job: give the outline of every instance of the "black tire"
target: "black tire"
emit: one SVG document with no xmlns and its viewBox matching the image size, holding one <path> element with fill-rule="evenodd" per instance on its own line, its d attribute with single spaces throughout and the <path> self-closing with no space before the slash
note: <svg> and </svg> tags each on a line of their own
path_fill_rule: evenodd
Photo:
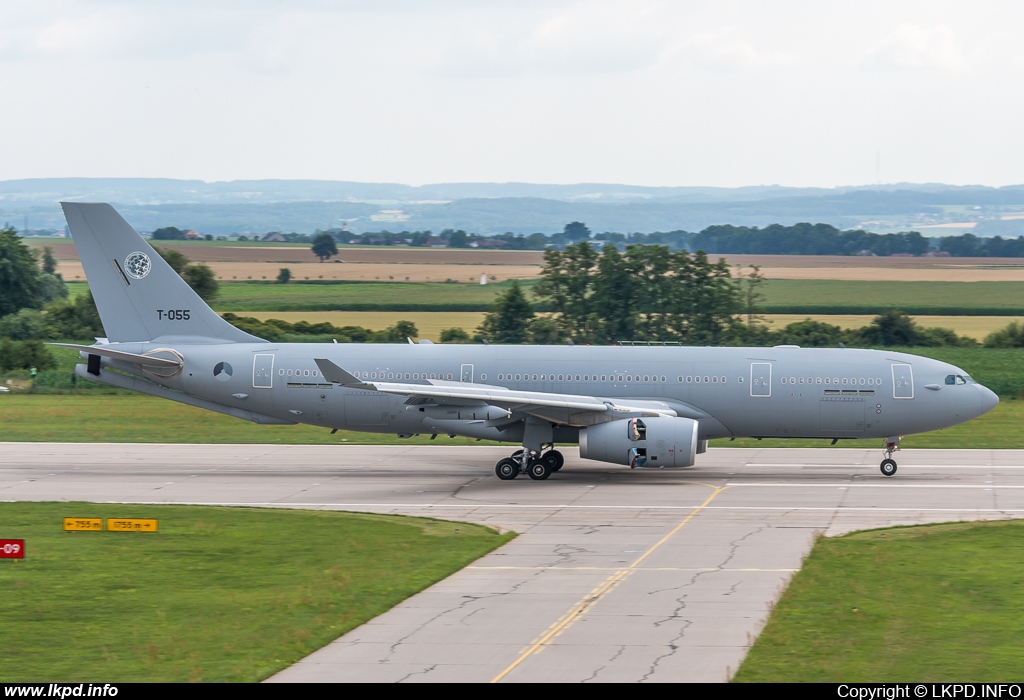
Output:
<svg viewBox="0 0 1024 700">
<path fill-rule="evenodd" d="M 881 462 L 880 467 L 881 473 L 888 478 L 894 476 L 897 471 L 897 463 L 891 459 L 886 459 Z"/>
<path fill-rule="evenodd" d="M 547 463 L 542 459 L 537 460 L 531 460 L 527 472 L 530 478 L 534 480 L 546 480 L 552 473 Z"/>
<path fill-rule="evenodd" d="M 565 466 L 565 457 L 556 449 L 551 449 L 545 456 L 550 456 L 554 457 L 555 463 L 555 467 L 550 471 L 556 472 Z"/>
<path fill-rule="evenodd" d="M 542 459 L 550 465 L 552 473 L 559 471 L 564 466 L 564 458 L 562 454 L 556 450 L 551 450 L 543 455 Z"/>
<path fill-rule="evenodd" d="M 516 478 L 519 474 L 519 464 L 510 458 L 506 458 L 501 460 L 496 464 L 495 471 L 496 476 L 502 480 L 511 480 Z"/>
</svg>

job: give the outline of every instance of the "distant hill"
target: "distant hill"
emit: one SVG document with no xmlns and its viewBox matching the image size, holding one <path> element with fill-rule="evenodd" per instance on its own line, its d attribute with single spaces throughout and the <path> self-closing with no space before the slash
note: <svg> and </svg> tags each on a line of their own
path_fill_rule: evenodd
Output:
<svg viewBox="0 0 1024 700">
<path fill-rule="evenodd" d="M 399 184 L 309 180 L 266 180 L 219 182 L 137 178 L 54 178 L 0 181 L 0 219 L 20 229 L 61 229 L 65 225 L 57 202 L 63 200 L 112 202 L 141 231 L 172 225 L 214 234 L 277 231 L 305 233 L 345 225 L 354 232 L 461 229 L 480 234 L 558 232 L 569 221 L 585 221 L 593 231 L 644 232 L 680 230 L 696 231 L 715 224 L 761 226 L 802 222 L 828 223 L 841 229 L 861 227 L 876 231 L 910 230 L 916 226 L 948 222 L 975 221 L 978 236 L 1019 229 L 1019 225 L 998 221 L 1002 216 L 1024 211 L 1024 185 L 996 188 L 903 183 L 873 187 L 851 187 L 830 189 L 759 186 L 735 188 L 695 187 L 648 187 L 618 184 L 449 183 L 413 186 Z"/>
</svg>

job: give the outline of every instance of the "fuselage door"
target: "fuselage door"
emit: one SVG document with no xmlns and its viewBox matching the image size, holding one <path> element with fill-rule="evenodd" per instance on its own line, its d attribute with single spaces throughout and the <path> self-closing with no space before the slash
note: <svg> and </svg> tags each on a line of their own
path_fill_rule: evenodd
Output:
<svg viewBox="0 0 1024 700">
<path fill-rule="evenodd" d="M 891 365 L 893 381 L 893 399 L 914 399 L 914 389 L 912 369 L 911 365 L 907 364 L 895 364 Z"/>
<path fill-rule="evenodd" d="M 273 376 L 274 354 L 254 354 L 253 373 L 253 388 L 272 388 L 273 384 Z"/>
<path fill-rule="evenodd" d="M 771 397 L 771 380 L 772 368 L 770 363 L 751 363 L 750 382 L 750 396 L 755 397 Z"/>
<path fill-rule="evenodd" d="M 474 364 L 461 364 L 461 382 L 468 383 L 473 383 L 474 369 Z"/>
</svg>

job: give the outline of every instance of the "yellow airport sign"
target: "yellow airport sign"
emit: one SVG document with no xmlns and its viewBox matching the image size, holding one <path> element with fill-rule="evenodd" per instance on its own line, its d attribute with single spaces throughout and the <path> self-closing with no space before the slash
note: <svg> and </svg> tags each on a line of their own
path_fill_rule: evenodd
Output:
<svg viewBox="0 0 1024 700">
<path fill-rule="evenodd" d="M 110 518 L 107 518 L 107 530 L 113 532 L 156 532 L 158 529 L 158 519 Z"/>
<path fill-rule="evenodd" d="M 102 518 L 63 518 L 63 531 L 92 531 L 94 532 L 102 530 Z"/>
</svg>

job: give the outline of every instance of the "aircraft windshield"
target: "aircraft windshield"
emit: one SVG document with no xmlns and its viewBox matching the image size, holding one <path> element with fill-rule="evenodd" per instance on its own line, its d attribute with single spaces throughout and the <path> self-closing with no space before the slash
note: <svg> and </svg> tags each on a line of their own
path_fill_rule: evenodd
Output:
<svg viewBox="0 0 1024 700">
<path fill-rule="evenodd" d="M 975 383 L 973 379 L 968 376 L 964 375 L 948 375 L 945 379 L 945 385 L 962 385 L 968 383 Z"/>
</svg>

